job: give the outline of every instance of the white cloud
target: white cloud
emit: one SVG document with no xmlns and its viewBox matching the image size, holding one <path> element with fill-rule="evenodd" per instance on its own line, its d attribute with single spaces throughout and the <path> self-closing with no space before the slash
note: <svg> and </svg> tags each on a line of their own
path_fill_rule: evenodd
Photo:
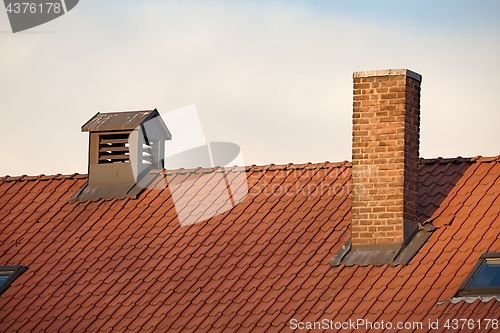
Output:
<svg viewBox="0 0 500 333">
<path fill-rule="evenodd" d="M 344 18 L 329 14 L 319 15 L 300 5 L 235 4 L 199 5 L 180 3 L 131 4 L 121 12 L 111 12 L 111 5 L 99 11 L 88 3 L 82 2 L 65 16 L 46 25 L 43 29 L 57 31 L 52 34 L 0 35 L 2 49 L 0 71 L 0 106 L 3 118 L 0 139 L 10 145 L 21 143 L 21 150 L 0 150 L 17 163 L 1 163 L 0 174 L 26 174 L 86 172 L 87 136 L 79 132 L 81 125 L 98 111 L 109 111 L 157 108 L 161 113 L 196 103 L 208 141 L 230 141 L 240 145 L 247 163 L 272 163 L 336 161 L 350 160 L 352 96 L 352 71 L 407 67 L 423 75 L 422 106 L 421 154 L 427 157 L 463 155 L 495 155 L 500 153 L 497 126 L 499 118 L 494 97 L 498 90 L 498 33 L 485 31 L 482 37 L 454 34 L 453 30 L 432 31 Z"/>
</svg>

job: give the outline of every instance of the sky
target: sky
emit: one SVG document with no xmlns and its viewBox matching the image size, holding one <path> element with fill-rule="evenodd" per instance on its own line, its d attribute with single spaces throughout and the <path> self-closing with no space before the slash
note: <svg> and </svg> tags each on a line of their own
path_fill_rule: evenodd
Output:
<svg viewBox="0 0 500 333">
<path fill-rule="evenodd" d="M 31 29 L 13 34 L 5 10 L 0 9 L 0 176 L 87 173 L 88 133 L 81 133 L 81 126 L 97 112 L 154 109 L 164 113 L 195 105 L 207 142 L 230 141 L 240 146 L 245 164 L 278 164 L 351 160 L 352 95 L 352 73 L 357 71 L 407 68 L 422 75 L 420 155 L 424 157 L 500 156 L 500 115 L 497 99 L 500 89 L 500 19 L 500 2 L 492 1 L 301 1 L 297 0 L 185 1 L 146 0 L 140 1 L 111 1 L 81 0 L 73 10 L 55 20 Z"/>
</svg>

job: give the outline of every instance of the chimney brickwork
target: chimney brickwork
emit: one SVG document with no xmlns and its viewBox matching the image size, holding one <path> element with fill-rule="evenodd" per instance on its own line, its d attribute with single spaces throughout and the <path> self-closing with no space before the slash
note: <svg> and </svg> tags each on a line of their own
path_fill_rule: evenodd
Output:
<svg viewBox="0 0 500 333">
<path fill-rule="evenodd" d="M 352 218 L 351 241 L 353 248 L 387 247 L 400 248 L 407 242 L 418 228 L 417 218 L 418 192 L 417 188 L 418 174 L 420 106 L 420 92 L 421 76 L 408 69 L 362 72 L 353 73 L 354 86 L 353 105 L 353 132 L 352 155 L 353 175 Z"/>
</svg>

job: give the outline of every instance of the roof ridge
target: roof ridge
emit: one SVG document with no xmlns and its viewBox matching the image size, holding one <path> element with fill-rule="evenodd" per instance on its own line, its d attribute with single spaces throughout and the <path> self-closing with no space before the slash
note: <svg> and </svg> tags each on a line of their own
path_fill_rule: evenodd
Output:
<svg viewBox="0 0 500 333">
<path fill-rule="evenodd" d="M 39 180 L 43 181 L 47 180 L 51 180 L 74 179 L 84 179 L 88 178 L 88 174 L 84 174 L 74 173 L 75 174 L 70 174 L 62 175 L 64 174 L 49 175 L 41 174 L 37 176 L 27 176 L 29 175 L 13 176 L 8 175 L 1 177 L 0 176 L 0 181 L 8 182 L 17 181 L 35 181 Z"/>
<path fill-rule="evenodd" d="M 328 161 L 312 163 L 313 162 L 301 163 L 276 164 L 272 163 L 265 165 L 257 165 L 221 167 L 219 166 L 207 168 L 200 167 L 187 169 L 183 168 L 173 169 L 154 170 L 151 172 L 161 172 L 165 174 L 170 173 L 205 173 L 222 171 L 231 172 L 252 171 L 261 171 L 270 170 L 274 171 L 283 170 L 293 170 L 325 168 L 340 168 L 344 167 L 348 168 L 352 167 L 352 162 L 345 160 L 341 162 L 332 162 Z M 433 158 L 426 158 L 420 157 L 419 164 L 433 164 L 462 163 L 477 163 L 500 162 L 500 155 L 484 157 L 479 155 L 475 157 L 465 157 L 460 156 L 452 158 L 445 158 L 441 157 Z M 37 176 L 30 176 L 26 175 L 16 176 L 5 175 L 0 177 L 0 181 L 25 181 L 46 180 L 57 179 L 55 180 L 66 179 L 81 179 L 88 178 L 87 174 L 73 173 L 75 174 L 63 174 L 49 175 L 41 174 Z"/>
<path fill-rule="evenodd" d="M 419 160 L 420 164 L 434 164 L 461 163 L 467 162 L 471 163 L 478 162 L 476 163 L 487 162 L 500 162 L 500 155 L 494 156 L 484 157 L 480 155 L 473 157 L 465 157 L 460 156 L 452 158 L 445 158 L 441 157 L 433 158 L 425 158 L 421 157 Z"/>
<path fill-rule="evenodd" d="M 500 162 L 500 155 L 494 156 L 484 157 L 480 155 L 477 156 L 472 158 L 475 162 L 492 162 L 497 161 L 495 162 Z"/>
<path fill-rule="evenodd" d="M 219 167 L 221 166 L 206 168 L 201 167 L 186 169 L 185 168 L 156 170 L 151 172 L 162 172 L 163 174 L 184 173 L 198 173 L 221 172 L 240 172 L 244 170 L 245 172 L 254 171 L 271 171 L 294 170 L 299 170 L 306 169 L 310 170 L 317 169 L 340 168 L 344 167 L 349 168 L 353 165 L 350 161 L 336 162 L 332 162 L 326 161 L 324 162 L 311 163 L 311 162 L 296 164 L 292 163 L 284 164 L 275 164 L 273 163 L 265 165 L 257 165 L 253 164 L 248 166 L 241 166 Z"/>
</svg>

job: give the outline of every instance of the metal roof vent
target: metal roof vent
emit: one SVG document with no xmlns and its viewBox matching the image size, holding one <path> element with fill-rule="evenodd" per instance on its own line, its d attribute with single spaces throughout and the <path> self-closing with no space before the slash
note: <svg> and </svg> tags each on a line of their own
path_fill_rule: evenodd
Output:
<svg viewBox="0 0 500 333">
<path fill-rule="evenodd" d="M 82 126 L 82 132 L 89 132 L 89 150 L 88 181 L 69 202 L 92 200 L 130 197 L 135 198 L 152 179 L 148 179 L 149 171 L 155 169 L 163 169 L 165 140 L 170 140 L 172 136 L 156 109 L 152 110 L 103 113 L 98 113 Z"/>
<path fill-rule="evenodd" d="M 100 134 L 98 138 L 99 142 L 98 159 L 98 164 L 112 163 L 116 163 L 129 162 L 129 144 L 128 140 L 129 134 L 127 133 L 122 133 L 120 134 Z"/>
</svg>

